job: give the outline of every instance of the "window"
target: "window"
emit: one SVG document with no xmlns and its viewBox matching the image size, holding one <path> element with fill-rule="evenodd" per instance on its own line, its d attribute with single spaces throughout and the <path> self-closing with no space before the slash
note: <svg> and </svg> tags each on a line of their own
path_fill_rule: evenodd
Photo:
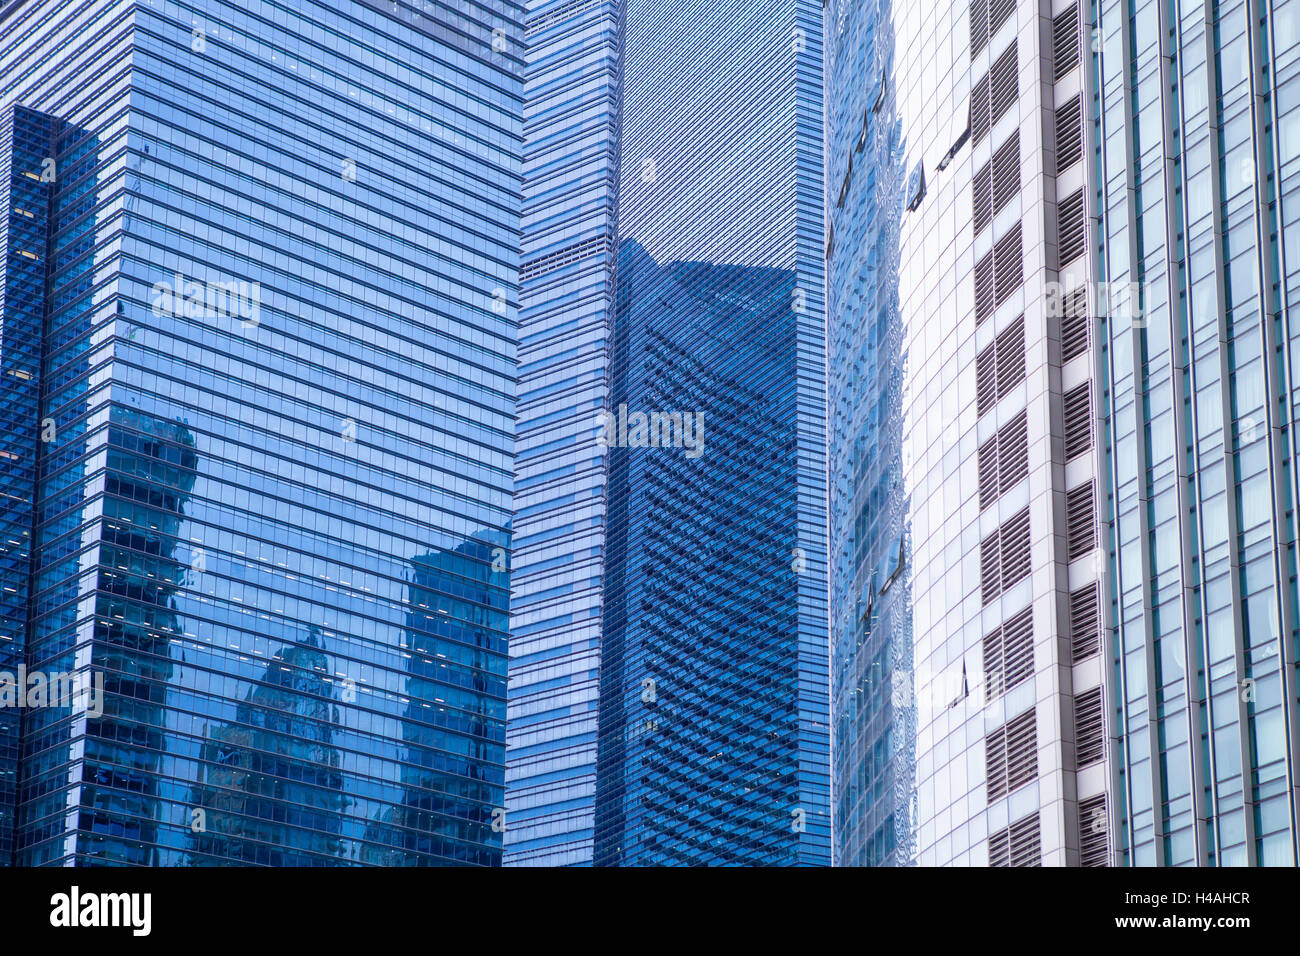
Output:
<svg viewBox="0 0 1300 956">
<path fill-rule="evenodd" d="M 918 163 L 909 177 L 907 211 L 915 211 L 921 203 L 926 193 L 926 185 L 924 163 Z"/>
</svg>

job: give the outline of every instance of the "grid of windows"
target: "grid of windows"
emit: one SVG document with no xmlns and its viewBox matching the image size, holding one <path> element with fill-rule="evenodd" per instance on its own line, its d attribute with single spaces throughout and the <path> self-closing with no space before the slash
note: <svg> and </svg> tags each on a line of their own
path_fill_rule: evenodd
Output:
<svg viewBox="0 0 1300 956">
<path fill-rule="evenodd" d="M 0 50 L 13 57 L 0 80 L 0 140 L 23 146 L 5 168 L 6 209 L 22 202 L 49 219 L 41 357 L 10 353 L 13 313 L 5 308 L 3 363 L 39 376 L 48 438 L 22 451 L 40 463 L 32 498 L 32 589 L 24 655 L 30 668 L 103 677 L 102 714 L 54 706 L 26 711 L 16 857 L 21 864 L 495 864 L 501 862 L 506 652 L 519 187 L 519 8 L 502 0 L 409 7 L 349 0 L 303 0 L 288 17 L 257 4 L 208 2 L 197 12 L 163 0 L 69 4 L 39 0 L 22 5 L 0 24 Z M 23 194 L 10 174 L 40 177 L 41 156 L 55 169 L 43 197 Z M 11 133 L 32 123 L 35 110 L 54 133 L 43 144 Z M 89 256 L 110 280 L 92 289 Z M 104 30 L 72 27 L 83 16 Z"/>
<path fill-rule="evenodd" d="M 1102 311 L 1105 382 L 1097 383 L 1108 446 L 1105 540 L 1114 588 L 1105 608 L 1114 643 L 1106 650 L 1117 717 L 1116 857 L 1131 865 L 1296 865 L 1298 848 L 1293 822 L 1295 773 L 1286 742 L 1296 738 L 1297 583 L 1280 558 L 1294 548 L 1297 480 L 1294 462 L 1300 249 L 1300 2 L 1162 4 L 1149 0 L 1126 0 L 1101 8 L 1097 33 L 1098 171 L 1101 259 L 1110 299 Z"/>
</svg>

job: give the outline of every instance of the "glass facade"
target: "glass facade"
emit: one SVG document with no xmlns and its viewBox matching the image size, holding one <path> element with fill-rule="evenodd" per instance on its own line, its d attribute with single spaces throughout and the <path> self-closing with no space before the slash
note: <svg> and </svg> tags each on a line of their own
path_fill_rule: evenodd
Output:
<svg viewBox="0 0 1300 956">
<path fill-rule="evenodd" d="M 0 853 L 22 864 L 496 864 L 501 862 L 521 149 L 520 8 L 500 0 L 442 5 L 332 0 L 294 5 L 97 1 L 80 4 L 33 2 L 9 8 L 0 20 L 0 178 L 5 216 L 0 337 L 3 430 L 0 666 L 103 679 L 103 706 L 36 707 L 0 716 Z"/>
<path fill-rule="evenodd" d="M 1113 0 L 1093 7 L 1091 71 L 1098 93 L 1095 199 L 1100 222 L 1098 261 L 1109 295 L 1093 297 L 1102 324 L 1099 369 L 1107 388 L 1105 405 L 1108 569 L 1114 585 L 1108 607 L 1112 732 L 1119 739 L 1114 769 L 1120 860 L 1131 865 L 1295 865 L 1297 861 L 1297 724 L 1296 461 L 1296 367 L 1300 337 L 1290 320 L 1300 304 L 1300 2 L 1165 3 Z"/>
<path fill-rule="evenodd" d="M 821 16 L 814 2 L 787 0 L 740 5 L 627 0 L 617 283 L 610 412 L 654 414 L 693 413 L 703 441 L 694 449 L 635 448 L 635 438 L 609 442 L 609 523 L 597 803 L 597 863 L 626 864 L 670 862 L 820 864 L 829 863 L 829 757 L 825 567 L 825 447 Z"/>
<path fill-rule="evenodd" d="M 830 507 L 829 535 L 832 661 L 835 853 L 839 865 L 879 866 L 910 861 L 915 852 L 912 826 L 915 796 L 915 710 L 911 696 L 912 620 L 910 569 L 906 559 L 908 511 L 903 468 L 903 315 L 899 297 L 898 260 L 906 169 L 896 106 L 880 78 L 894 69 L 892 4 L 832 4 L 826 8 L 827 189 L 840 190 L 827 200 L 829 485 Z"/>
<path fill-rule="evenodd" d="M 630 0 L 626 5 L 574 2 L 531 5 L 526 144 L 519 482 L 513 621 L 507 856 L 511 863 L 829 863 L 829 804 L 825 552 L 824 317 L 820 9 L 805 0 L 740 5 Z"/>
</svg>

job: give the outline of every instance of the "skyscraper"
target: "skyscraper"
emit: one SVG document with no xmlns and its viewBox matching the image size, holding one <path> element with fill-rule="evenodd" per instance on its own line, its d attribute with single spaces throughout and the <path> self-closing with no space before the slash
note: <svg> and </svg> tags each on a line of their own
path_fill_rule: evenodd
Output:
<svg viewBox="0 0 1300 956">
<path fill-rule="evenodd" d="M 1089 283 L 1085 212 L 1085 79 L 1080 6 L 1065 0 L 967 0 L 910 6 L 830 1 L 826 7 L 829 480 L 836 862 L 846 865 L 1099 865 L 1110 859 L 1099 598 L 1096 441 L 1088 312 L 1078 304 Z"/>
<path fill-rule="evenodd" d="M 613 307 L 622 70 L 623 0 L 529 4 L 525 28 L 524 187 L 520 311 L 519 385 L 507 775 L 510 796 L 505 840 L 507 864 L 560 865 L 592 862 L 606 515 L 606 476 L 594 425 L 595 416 L 609 401 L 608 357 Z"/>
<path fill-rule="evenodd" d="M 622 4 L 538 3 L 529 9 L 524 236 L 521 342 L 537 352 L 521 365 L 519 508 L 516 526 L 507 846 L 508 862 L 817 864 L 829 862 L 827 675 L 825 622 L 824 349 L 820 12 L 805 0 L 722 5 L 631 0 Z"/>
<path fill-rule="evenodd" d="M 68 672 L 103 679 L 102 714 L 80 702 L 0 713 L 0 860 L 31 864 L 495 864 L 501 858 L 521 145 L 520 9 L 506 0 L 436 3 L 308 0 L 289 9 L 269 4 L 27 0 L 0 11 L 0 556 L 0 671 Z"/>
<path fill-rule="evenodd" d="M 1099 286 L 1091 301 L 1102 322 L 1099 344 L 1103 402 L 1108 571 L 1113 584 L 1107 603 L 1109 714 L 1117 742 L 1114 771 L 1117 860 L 1134 865 L 1296 865 L 1298 786 L 1296 527 L 1296 368 L 1300 298 L 1300 5 L 1297 0 L 1162 4 L 1124 0 L 1100 5 L 1092 36 L 1098 150 L 1094 160 Z"/>
</svg>

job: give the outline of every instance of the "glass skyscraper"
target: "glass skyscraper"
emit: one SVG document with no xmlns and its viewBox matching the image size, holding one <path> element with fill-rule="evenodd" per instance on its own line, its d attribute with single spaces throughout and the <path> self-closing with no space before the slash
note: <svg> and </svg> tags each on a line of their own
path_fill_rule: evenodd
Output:
<svg viewBox="0 0 1300 956">
<path fill-rule="evenodd" d="M 499 864 L 502 852 L 506 675 L 521 160 L 521 9 L 507 1 L 306 0 L 298 4 L 27 0 L 0 10 L 0 671 L 70 672 L 103 683 L 103 703 L 0 710 L 0 861 L 24 864 Z"/>
<path fill-rule="evenodd" d="M 966 0 L 925 11 L 833 2 L 827 5 L 831 573 L 837 862 L 864 863 L 1241 866 L 1297 864 L 1298 646 L 1295 366 L 1300 347 L 1290 316 L 1300 302 L 1300 2 L 1193 3 Z"/>
<path fill-rule="evenodd" d="M 1070 0 L 958 0 L 920 5 L 829 0 L 826 15 L 830 560 L 836 860 L 841 865 L 1105 865 L 1111 858 L 1099 605 L 1098 473 L 1092 359 L 1086 298 L 1091 272 L 1085 239 L 1085 6 Z"/>
<path fill-rule="evenodd" d="M 520 455 L 511 667 L 507 861 L 621 865 L 680 863 L 828 864 L 830 841 L 825 564 L 824 304 L 821 127 L 821 15 L 808 0 L 732 4 L 630 0 L 624 5 L 578 2 L 530 4 L 522 283 Z"/>
<path fill-rule="evenodd" d="M 1091 71 L 1097 94 L 1095 177 L 1098 271 L 1106 286 L 1092 300 L 1101 323 L 1099 372 L 1103 377 L 1108 571 L 1115 584 L 1107 602 L 1109 715 L 1117 742 L 1114 771 L 1118 860 L 1133 865 L 1296 865 L 1300 724 L 1297 720 L 1296 425 L 1300 290 L 1300 3 L 1296 0 L 1165 4 L 1116 0 L 1096 6 Z"/>
<path fill-rule="evenodd" d="M 505 846 L 506 864 L 562 865 L 592 862 L 606 515 L 606 473 L 593 422 L 609 400 L 608 352 L 611 332 L 615 255 L 622 63 L 622 0 L 530 4 L 525 27 L 524 186 L 520 309 L 519 384 L 507 776 L 509 800 Z"/>
</svg>

